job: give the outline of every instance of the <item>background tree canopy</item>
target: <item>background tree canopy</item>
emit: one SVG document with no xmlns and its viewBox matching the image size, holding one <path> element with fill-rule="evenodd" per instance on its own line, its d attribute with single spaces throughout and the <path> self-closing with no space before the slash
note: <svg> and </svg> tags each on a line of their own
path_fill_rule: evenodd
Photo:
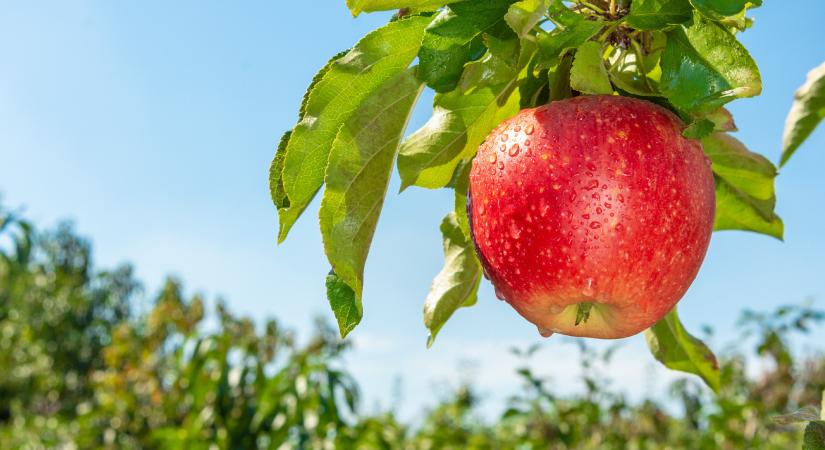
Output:
<svg viewBox="0 0 825 450">
<path fill-rule="evenodd" d="M 400 422 L 393 408 L 367 412 L 359 402 L 361 389 L 341 362 L 341 356 L 349 347 L 327 323 L 317 322 L 315 334 L 302 344 L 275 319 L 260 323 L 234 316 L 221 302 L 207 315 L 202 297 L 186 295 L 179 280 L 169 279 L 147 308 L 141 308 L 141 286 L 128 265 L 107 272 L 93 266 L 91 245 L 66 224 L 44 233 L 8 210 L 0 209 L 0 443 L 6 448 L 34 449 L 69 448 L 247 449 L 336 448 L 433 448 L 444 449 L 551 448 L 615 449 L 636 448 L 798 448 L 805 438 L 822 432 L 818 406 L 825 383 L 825 355 L 797 353 L 789 344 L 790 334 L 806 332 L 825 318 L 824 313 L 806 306 L 783 307 L 769 313 L 745 311 L 739 325 L 744 336 L 756 336 L 756 349 L 733 348 L 719 358 L 722 389 L 714 396 L 694 377 L 673 382 L 670 399 L 650 399 L 634 402 L 611 390 L 602 365 L 609 363 L 613 351 L 599 352 L 578 340 L 585 393 L 579 396 L 557 392 L 529 366 L 539 347 L 513 350 L 525 363 L 514 376 L 523 387 L 495 422 L 482 417 L 479 408 L 482 397 L 469 379 L 444 395 L 415 424 Z M 746 370 L 748 357 L 766 358 L 769 369 L 751 378 Z"/>
</svg>

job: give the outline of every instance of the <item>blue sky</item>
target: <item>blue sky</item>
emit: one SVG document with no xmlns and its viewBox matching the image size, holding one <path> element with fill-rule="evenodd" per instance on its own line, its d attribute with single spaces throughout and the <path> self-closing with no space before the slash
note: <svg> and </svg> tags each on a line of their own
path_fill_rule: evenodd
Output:
<svg viewBox="0 0 825 450">
<path fill-rule="evenodd" d="M 285 244 L 275 248 L 277 218 L 267 190 L 267 168 L 280 134 L 294 124 L 299 101 L 314 72 L 333 54 L 348 47 L 366 32 L 386 22 L 386 13 L 351 18 L 340 0 L 312 8 L 284 1 L 4 2 L 0 14 L 0 191 L 7 206 L 23 206 L 32 219 L 45 226 L 67 218 L 94 240 L 97 262 L 105 267 L 131 260 L 151 293 L 168 273 L 180 275 L 190 289 L 227 298 L 234 310 L 257 317 L 274 316 L 305 334 L 316 315 L 329 316 L 322 283 L 328 269 L 317 228 L 317 203 L 301 218 Z M 404 414 L 414 414 L 428 403 L 434 383 L 454 382 L 465 373 L 480 385 L 492 410 L 518 386 L 508 348 L 539 342 L 538 333 L 484 287 L 477 307 L 462 310 L 444 327 L 433 349 L 425 350 L 426 331 L 420 321 L 423 298 L 442 261 L 438 223 L 451 206 L 450 193 L 410 189 L 397 196 L 397 177 L 390 189 L 366 272 L 364 321 L 353 334 L 357 348 L 349 357 L 350 368 L 364 384 L 368 404 L 388 402 L 395 377 L 403 378 Z M 777 183 L 779 212 L 786 224 L 786 242 L 743 232 L 716 233 L 700 275 L 679 307 L 690 330 L 709 323 L 716 329 L 718 345 L 733 337 L 732 327 L 742 308 L 766 309 L 807 298 L 825 300 L 825 240 L 823 233 L 825 186 L 821 174 L 825 166 L 825 132 L 818 131 L 782 171 Z M 760 98 L 735 101 L 731 108 L 741 131 L 737 134 L 750 148 L 778 161 L 783 123 L 793 95 L 807 71 L 825 60 L 824 4 L 819 0 L 796 0 L 793 8 L 774 0 L 753 13 L 757 23 L 741 37 L 762 69 L 764 92 Z M 673 375 L 654 365 L 640 336 L 625 340 L 611 371 L 617 386 L 633 394 L 652 393 Z M 546 341 L 534 364 L 564 389 L 579 389 L 574 348 L 568 340 L 556 337 Z M 413 131 L 427 119 L 431 95 L 425 94 L 409 128 Z M 474 361 L 474 372 L 461 372 L 462 361 Z M 823 333 L 802 342 L 812 346 Z"/>
</svg>

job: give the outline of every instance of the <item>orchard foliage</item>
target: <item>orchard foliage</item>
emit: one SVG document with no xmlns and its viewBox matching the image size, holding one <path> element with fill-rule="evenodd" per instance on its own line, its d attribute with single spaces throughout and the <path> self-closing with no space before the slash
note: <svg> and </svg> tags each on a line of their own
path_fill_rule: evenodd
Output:
<svg viewBox="0 0 825 450">
<path fill-rule="evenodd" d="M 52 232 L 37 232 L 25 221 L 0 209 L 0 364 L 0 447 L 14 449 L 312 449 L 319 448 L 466 449 L 624 449 L 629 448 L 758 449 L 821 448 L 823 424 L 818 407 L 825 384 L 825 359 L 822 354 L 799 355 L 790 344 L 791 335 L 805 333 L 825 320 L 825 314 L 806 306 L 783 307 L 771 313 L 745 312 L 738 326 L 742 333 L 734 349 L 722 353 L 719 362 L 722 384 L 718 395 L 712 395 L 690 378 L 671 383 L 670 398 L 633 401 L 609 389 L 611 361 L 617 346 L 598 351 L 583 340 L 561 341 L 578 345 L 583 385 L 578 394 L 562 393 L 530 364 L 540 347 L 512 351 L 523 361 L 514 376 L 521 383 L 492 421 L 481 416 L 484 393 L 468 380 L 441 393 L 413 426 L 400 421 L 394 408 L 363 410 L 360 389 L 342 363 L 350 345 L 320 321 L 309 340 L 300 340 L 275 320 L 258 323 L 235 316 L 219 302 L 211 314 L 201 296 L 185 294 L 180 282 L 170 279 L 147 303 L 129 265 L 108 271 L 93 267 L 90 244 L 65 225 Z M 757 356 L 767 363 L 757 377 L 746 368 Z M 743 342 L 755 347 L 744 354 Z"/>
<path fill-rule="evenodd" d="M 715 230 L 745 230 L 783 239 L 783 221 L 774 213 L 776 165 L 732 136 L 737 127 L 725 105 L 736 99 L 759 95 L 763 88 L 757 64 L 737 37 L 753 25 L 747 11 L 761 5 L 761 0 L 480 0 L 451 2 L 447 0 L 346 0 L 352 15 L 376 11 L 398 10 L 389 23 L 367 34 L 350 49 L 333 57 L 314 77 L 300 107 L 297 125 L 282 137 L 270 170 L 270 185 L 280 224 L 278 238 L 281 242 L 315 196 L 321 192 L 320 225 L 325 252 L 331 267 L 327 280 L 328 298 L 343 337 L 354 329 L 363 316 L 364 267 L 394 167 L 400 176 L 402 188 L 455 189 L 455 207 L 442 222 L 445 262 L 424 303 L 424 322 L 429 331 L 428 346 L 456 309 L 475 304 L 482 273 L 467 225 L 467 168 L 479 145 L 493 128 L 522 109 L 578 95 L 609 94 L 643 98 L 668 108 L 684 120 L 686 137 L 701 140 L 712 165 L 716 188 Z M 667 366 L 701 375 L 715 391 L 721 389 L 714 354 L 681 326 L 675 311 L 647 333 L 654 355 Z M 788 121 L 782 163 L 788 159 L 825 114 L 823 70 L 819 68 L 800 91 Z M 431 119 L 405 138 L 407 123 L 422 89 L 435 90 Z"/>
</svg>

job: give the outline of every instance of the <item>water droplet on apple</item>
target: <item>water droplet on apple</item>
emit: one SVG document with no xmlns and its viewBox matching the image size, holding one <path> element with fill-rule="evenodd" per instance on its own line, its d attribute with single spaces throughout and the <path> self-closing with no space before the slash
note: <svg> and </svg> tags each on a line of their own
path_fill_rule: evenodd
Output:
<svg viewBox="0 0 825 450">
<path fill-rule="evenodd" d="M 495 153 L 490 153 L 488 157 L 488 159 L 489 163 L 494 164 L 496 163 L 497 159 L 497 157 Z"/>
<path fill-rule="evenodd" d="M 502 301 L 506 301 L 506 298 L 502 292 L 496 287 L 495 288 L 495 294 L 497 298 L 498 299 Z"/>
<path fill-rule="evenodd" d="M 588 163 L 587 166 L 588 170 L 592 171 L 596 171 L 597 170 L 596 166 L 592 163 Z"/>
<path fill-rule="evenodd" d="M 509 228 L 510 234 L 513 239 L 517 239 L 520 237 L 521 231 L 520 227 L 514 222 L 511 222 Z"/>
<path fill-rule="evenodd" d="M 500 140 L 503 142 L 506 142 L 509 138 L 509 136 L 505 133 L 504 133 L 500 136 Z"/>
<path fill-rule="evenodd" d="M 618 194 L 617 196 L 617 200 L 621 203 L 625 202 L 624 201 L 624 198 L 622 194 Z"/>
<path fill-rule="evenodd" d="M 593 286 L 593 282 L 592 278 L 588 278 L 585 283 L 585 285 L 582 291 L 582 295 L 586 296 L 587 297 L 592 297 L 595 293 L 594 287 Z"/>
<path fill-rule="evenodd" d="M 588 214 L 583 214 L 581 217 L 585 219 L 589 219 L 590 217 L 590 215 Z"/>
<path fill-rule="evenodd" d="M 512 157 L 517 156 L 520 150 L 519 144 L 516 143 L 510 147 L 509 154 Z"/>
<path fill-rule="evenodd" d="M 543 218 L 545 216 L 549 208 L 549 206 L 546 202 L 546 201 L 542 196 L 539 201 L 539 208 L 540 214 Z"/>
<path fill-rule="evenodd" d="M 602 214 L 603 210 L 601 207 L 597 207 L 596 209 L 596 213 L 598 214 Z"/>
<path fill-rule="evenodd" d="M 591 190 L 597 188 L 599 184 L 598 180 L 594 179 L 592 181 L 591 179 L 585 187 L 586 190 Z"/>
<path fill-rule="evenodd" d="M 592 229 L 597 229 L 601 227 L 601 225 L 598 221 L 594 221 L 590 223 L 589 227 Z"/>
<path fill-rule="evenodd" d="M 499 150 L 503 152 L 506 150 L 506 144 L 502 144 L 499 146 Z"/>
<path fill-rule="evenodd" d="M 534 127 L 532 124 L 528 124 L 526 128 L 525 129 L 525 134 L 528 135 L 532 135 L 534 131 Z"/>
<path fill-rule="evenodd" d="M 551 337 L 554 333 L 553 331 L 547 328 L 542 327 L 538 327 L 538 331 L 541 336 L 545 338 L 547 338 Z"/>
<path fill-rule="evenodd" d="M 605 208 L 609 208 L 608 209 L 612 208 L 612 204 L 608 202 L 605 202 L 604 204 Z"/>
<path fill-rule="evenodd" d="M 501 161 L 499 161 L 498 166 L 499 169 L 502 170 L 504 169 L 504 163 Z"/>
</svg>

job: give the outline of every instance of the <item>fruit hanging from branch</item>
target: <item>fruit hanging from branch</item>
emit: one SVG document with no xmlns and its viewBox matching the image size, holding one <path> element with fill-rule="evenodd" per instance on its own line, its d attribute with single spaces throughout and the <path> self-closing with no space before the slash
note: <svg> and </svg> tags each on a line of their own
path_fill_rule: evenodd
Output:
<svg viewBox="0 0 825 450">
<path fill-rule="evenodd" d="M 345 0 L 352 14 L 396 10 L 389 23 L 367 34 L 350 49 L 332 58 L 313 79 L 299 110 L 298 123 L 282 137 L 270 170 L 270 188 L 280 221 L 278 240 L 282 241 L 316 195 L 323 190 L 319 219 L 324 248 L 332 269 L 326 277 L 327 296 L 343 337 L 352 331 L 363 317 L 364 267 L 395 165 L 403 188 L 454 189 L 454 206 L 441 223 L 445 260 L 424 302 L 424 324 L 429 331 L 428 346 L 457 309 L 475 304 L 485 269 L 501 296 L 543 332 L 609 338 L 629 336 L 643 330 L 654 357 L 671 368 L 699 375 L 716 391 L 720 378 L 711 350 L 685 330 L 674 307 L 697 274 L 713 230 L 744 230 L 782 238 L 784 225 L 774 211 L 776 166 L 728 134 L 737 128 L 725 105 L 734 99 L 759 95 L 763 86 L 757 66 L 737 36 L 753 24 L 746 14 L 762 1 L 696 0 Z M 795 110 L 786 147 L 786 159 L 812 128 L 821 98 L 817 76 Z M 423 89 L 435 90 L 432 118 L 407 137 L 407 122 Z"/>
<path fill-rule="evenodd" d="M 669 312 L 686 291 L 696 275 L 707 250 L 714 220 L 714 183 L 709 161 L 698 142 L 681 136 L 685 125 L 672 112 L 646 101 L 617 96 L 582 96 L 523 111 L 499 126 L 485 140 L 472 164 L 468 216 L 479 257 L 498 294 L 548 337 L 551 333 L 602 338 L 620 338 L 643 332 Z"/>
</svg>

